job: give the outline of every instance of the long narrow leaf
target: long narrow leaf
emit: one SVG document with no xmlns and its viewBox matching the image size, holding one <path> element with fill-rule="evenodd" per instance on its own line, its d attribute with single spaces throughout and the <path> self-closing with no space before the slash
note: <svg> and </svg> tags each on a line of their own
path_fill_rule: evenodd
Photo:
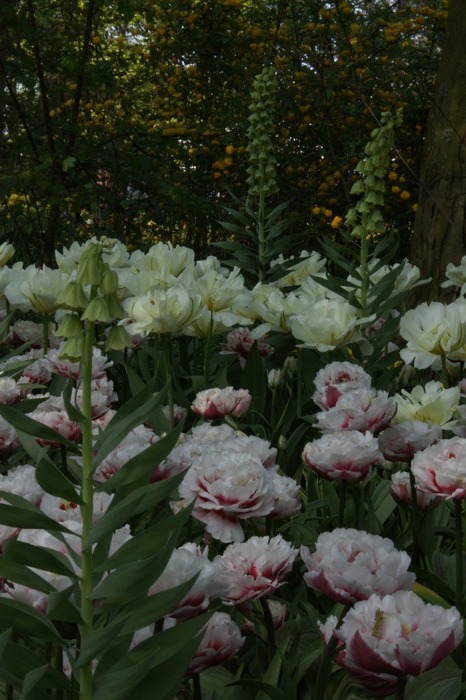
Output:
<svg viewBox="0 0 466 700">
<path fill-rule="evenodd" d="M 2 417 L 17 430 L 45 441 L 56 443 L 67 446 L 71 448 L 75 447 L 73 443 L 65 438 L 58 432 L 24 414 L 17 409 L 5 404 L 0 404 L 0 416 Z"/>
<path fill-rule="evenodd" d="M 45 452 L 38 462 L 36 469 L 36 479 L 40 486 L 49 494 L 76 504 L 81 504 L 82 500 L 74 484 L 70 481 L 50 458 Z"/>
<path fill-rule="evenodd" d="M 95 523 L 90 533 L 87 546 L 89 546 L 96 542 L 102 537 L 127 523 L 130 518 L 146 511 L 153 507 L 169 495 L 175 489 L 182 479 L 182 475 L 176 475 L 166 480 L 138 488 L 115 505 L 113 507 L 113 501 L 106 513 Z"/>
<path fill-rule="evenodd" d="M 133 428 L 144 423 L 145 418 L 158 406 L 161 405 L 166 393 L 166 387 L 155 396 L 153 392 L 153 384 L 149 383 L 140 393 L 133 397 L 120 408 L 103 431 L 99 435 L 96 440 L 94 446 L 95 454 L 93 458 L 94 470 L 101 462 L 123 439 Z"/>
</svg>

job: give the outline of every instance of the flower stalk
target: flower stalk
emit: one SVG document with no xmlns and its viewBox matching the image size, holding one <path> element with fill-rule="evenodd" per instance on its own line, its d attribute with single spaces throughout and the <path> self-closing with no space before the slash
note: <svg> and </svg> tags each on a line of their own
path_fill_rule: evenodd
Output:
<svg viewBox="0 0 466 700">
<path fill-rule="evenodd" d="M 455 499 L 455 525 L 456 547 L 456 606 L 460 613 L 463 614 L 464 605 L 463 604 L 463 580 L 464 576 L 463 555 L 463 509 L 462 500 L 458 499 Z"/>
<path fill-rule="evenodd" d="M 82 471 L 81 500 L 82 538 L 81 609 L 82 623 L 80 627 L 81 645 L 93 629 L 92 580 L 92 550 L 87 544 L 93 521 L 93 505 L 92 438 L 92 411 L 91 394 L 93 346 L 95 322 L 87 322 L 85 330 L 82 383 L 82 412 L 83 416 L 82 433 L 83 438 L 82 447 Z M 80 668 L 80 700 L 89 700 L 92 696 L 92 669 L 91 660 Z"/>
</svg>

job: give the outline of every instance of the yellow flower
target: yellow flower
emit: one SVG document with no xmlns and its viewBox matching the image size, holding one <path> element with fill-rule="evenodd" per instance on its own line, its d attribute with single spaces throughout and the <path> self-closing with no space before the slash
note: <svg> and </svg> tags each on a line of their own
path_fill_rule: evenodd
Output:
<svg viewBox="0 0 466 700">
<path fill-rule="evenodd" d="M 338 216 L 335 216 L 331 222 L 331 224 L 330 224 L 332 228 L 337 229 L 340 225 L 342 222 L 342 217 Z"/>
<path fill-rule="evenodd" d="M 409 192 L 405 190 L 403 190 L 400 194 L 400 198 L 404 200 L 408 200 L 410 197 L 411 196 Z"/>
<path fill-rule="evenodd" d="M 318 216 L 321 212 L 321 211 L 320 207 L 316 206 L 312 208 L 312 213 L 314 216 Z"/>
</svg>

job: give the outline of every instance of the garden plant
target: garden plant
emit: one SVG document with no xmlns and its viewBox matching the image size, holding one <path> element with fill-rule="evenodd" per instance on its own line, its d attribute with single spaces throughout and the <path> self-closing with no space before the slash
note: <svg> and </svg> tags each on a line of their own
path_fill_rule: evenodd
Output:
<svg viewBox="0 0 466 700">
<path fill-rule="evenodd" d="M 466 457 L 466 259 L 447 266 L 441 289 L 451 293 L 451 302 L 429 301 L 409 309 L 405 297 L 429 282 L 400 251 L 400 228 L 391 226 L 388 183 L 398 178 L 395 145 L 406 115 L 403 109 L 382 112 L 352 173 L 346 217 L 338 217 L 331 236 L 312 236 L 303 250 L 303 232 L 292 201 L 282 201 L 274 137 L 278 86 L 276 69 L 268 64 L 253 79 L 247 129 L 247 174 L 242 187 L 225 189 L 219 201 L 222 213 L 214 224 L 225 237 L 194 248 L 178 242 L 103 235 L 99 210 L 66 246 L 54 246 L 49 265 L 28 264 L 7 240 L 0 245 L 0 691 L 7 700 L 144 700 L 266 700 L 346 700 L 379 697 L 412 700 L 458 700 L 466 697 L 464 625 Z M 60 218 L 61 203 L 46 204 L 47 216 Z M 76 167 L 70 151 L 60 165 L 65 173 Z"/>
</svg>

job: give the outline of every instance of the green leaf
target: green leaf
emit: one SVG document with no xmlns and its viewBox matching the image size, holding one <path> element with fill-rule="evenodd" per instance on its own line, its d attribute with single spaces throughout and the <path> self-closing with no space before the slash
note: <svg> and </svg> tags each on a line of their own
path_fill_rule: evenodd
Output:
<svg viewBox="0 0 466 700">
<path fill-rule="evenodd" d="M 72 503 L 81 504 L 82 500 L 76 489 L 75 485 L 70 481 L 50 458 L 45 452 L 39 460 L 36 469 L 36 479 L 39 484 L 47 493 Z"/>
<path fill-rule="evenodd" d="M 14 505 L 6 505 L 0 502 L 0 523 L 12 527 L 34 529 L 43 529 L 52 532 L 69 532 L 68 529 L 56 521 L 49 518 L 37 508 L 21 497 L 5 491 L 0 491 L 0 498 Z"/>
<path fill-rule="evenodd" d="M 418 677 L 409 681 L 405 689 L 405 696 L 406 700 L 425 700 L 427 697 L 430 700 L 457 700 L 461 694 L 462 682 L 462 670 L 457 668 L 437 668 L 427 671 Z"/>
<path fill-rule="evenodd" d="M 93 629 L 88 633 L 82 643 L 79 655 L 75 667 L 78 668 L 97 658 L 103 651 L 110 651 L 116 644 L 120 643 L 120 641 L 125 621 L 121 619 L 120 620 L 111 622 L 101 629 Z"/>
<path fill-rule="evenodd" d="M 194 503 L 183 509 L 175 515 L 167 517 L 153 525 L 137 533 L 120 547 L 114 554 L 99 565 L 93 568 L 96 573 L 113 570 L 124 564 L 137 561 L 151 556 L 154 551 L 158 551 L 168 539 L 178 541 L 177 539 L 182 528 L 189 521 Z"/>
<path fill-rule="evenodd" d="M 0 404 L 0 416 L 2 417 L 18 431 L 25 433 L 27 435 L 31 435 L 44 441 L 56 443 L 67 446 L 74 449 L 75 444 L 63 437 L 58 432 L 39 422 L 25 415 L 15 408 L 4 404 Z"/>
<path fill-rule="evenodd" d="M 255 412 L 262 415 L 265 407 L 267 392 L 266 373 L 259 353 L 257 347 L 256 341 L 251 348 L 244 368 L 241 375 L 241 387 L 249 390 L 252 397 L 250 409 L 250 413 Z"/>
<path fill-rule="evenodd" d="M 174 447 L 182 431 L 182 423 L 157 442 L 126 462 L 121 469 L 109 478 L 102 486 L 103 490 L 111 492 L 123 487 L 134 486 L 139 482 L 147 483 L 152 472 L 157 465 L 164 460 Z"/>
<path fill-rule="evenodd" d="M 138 488 L 121 500 L 119 502 L 114 498 L 107 511 L 93 526 L 89 535 L 87 543 L 88 547 L 105 535 L 117 529 L 127 523 L 129 519 L 150 509 L 158 503 L 170 495 L 182 480 L 183 475 L 179 474 L 160 482 L 143 486 Z"/>
<path fill-rule="evenodd" d="M 158 406 L 162 403 L 166 393 L 166 388 L 161 392 L 154 396 L 153 391 L 153 382 L 149 382 L 143 390 L 129 400 L 118 410 L 104 430 L 99 434 L 95 441 L 94 446 L 93 467 L 96 468 L 101 462 L 123 439 L 132 429 L 144 422 L 146 417 Z"/>
<path fill-rule="evenodd" d="M 15 539 L 11 539 L 3 542 L 3 552 L 0 561 L 10 559 L 17 563 L 71 578 L 78 578 L 72 567 L 70 562 L 66 556 L 60 552 L 48 548 L 19 541 Z"/>
<path fill-rule="evenodd" d="M 26 566 L 17 562 L 6 556 L 0 556 L 0 577 L 40 592 L 47 594 L 53 589 L 50 583 Z"/>
<path fill-rule="evenodd" d="M 52 623 L 43 615 L 27 604 L 5 598 L 0 598 L 0 620 L 3 628 L 7 628 L 11 627 L 17 634 L 29 638 L 34 638 L 62 645 L 63 641 Z"/>
<path fill-rule="evenodd" d="M 34 699 L 36 696 L 34 692 L 44 678 L 46 674 L 49 666 L 45 664 L 32 670 L 25 674 L 23 682 L 22 691 L 22 700 L 28 700 L 28 698 Z"/>
<path fill-rule="evenodd" d="M 96 673 L 96 688 L 92 700 L 125 700 L 129 697 L 136 697 L 140 700 L 153 700 L 155 687 L 157 691 L 157 700 L 172 700 L 183 678 L 184 673 L 201 640 L 200 634 L 208 619 L 208 615 L 203 615 L 155 635 L 141 643 L 100 678 Z"/>
<path fill-rule="evenodd" d="M 174 548 L 173 542 L 168 540 L 163 547 L 150 557 L 145 558 L 125 564 L 121 564 L 119 568 L 109 574 L 92 593 L 94 599 L 105 599 L 106 604 L 118 603 L 123 604 L 146 595 L 150 585 L 160 577 L 170 558 Z"/>
<path fill-rule="evenodd" d="M 71 601 L 71 598 L 75 599 L 75 595 L 78 591 L 78 582 L 64 590 L 60 591 L 52 591 L 49 595 L 47 610 L 47 617 L 51 619 L 77 625 L 82 624 L 82 619 L 79 611 Z"/>
<path fill-rule="evenodd" d="M 70 420 L 81 424 L 84 420 L 84 416 L 82 412 L 76 406 L 71 403 L 71 398 L 72 390 L 74 386 L 74 381 L 71 376 L 67 381 L 64 389 L 62 395 L 64 402 L 65 408 Z"/>
<path fill-rule="evenodd" d="M 197 575 L 187 581 L 168 590 L 160 592 L 150 596 L 145 597 L 127 605 L 118 612 L 115 621 L 125 620 L 124 632 L 134 632 L 172 613 L 176 606 L 190 591 L 197 577 Z"/>
</svg>

